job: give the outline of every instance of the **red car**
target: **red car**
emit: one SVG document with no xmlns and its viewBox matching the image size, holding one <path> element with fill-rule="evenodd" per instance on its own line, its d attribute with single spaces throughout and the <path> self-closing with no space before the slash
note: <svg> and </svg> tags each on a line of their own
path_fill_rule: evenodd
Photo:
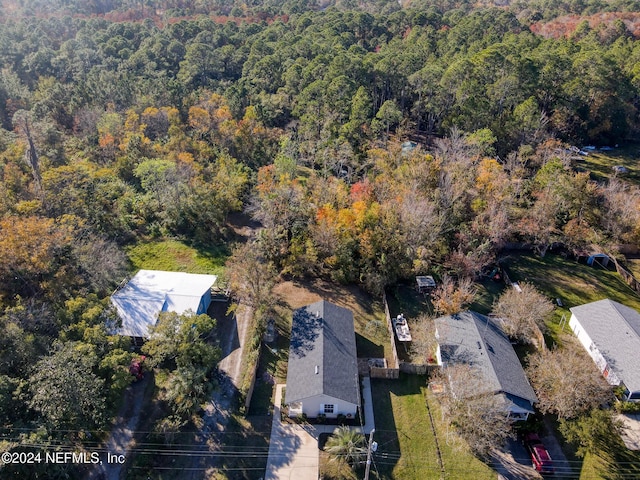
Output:
<svg viewBox="0 0 640 480">
<path fill-rule="evenodd" d="M 524 443 L 530 454 L 533 468 L 538 472 L 545 474 L 554 474 L 554 468 L 552 459 L 538 435 L 534 433 L 530 433 L 524 436 Z"/>
</svg>

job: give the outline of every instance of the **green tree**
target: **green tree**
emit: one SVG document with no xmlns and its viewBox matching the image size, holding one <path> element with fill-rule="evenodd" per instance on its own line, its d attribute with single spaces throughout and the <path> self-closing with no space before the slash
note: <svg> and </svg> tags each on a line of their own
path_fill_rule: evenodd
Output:
<svg viewBox="0 0 640 480">
<path fill-rule="evenodd" d="M 93 370 L 97 364 L 97 357 L 91 353 L 90 349 L 84 348 L 80 342 L 71 342 L 64 344 L 58 343 L 53 352 L 36 363 L 34 367 L 34 372 L 29 379 L 29 390 L 32 395 L 28 405 L 39 413 L 48 425 L 55 429 L 79 433 L 83 430 L 101 427 L 105 422 L 106 406 L 104 396 L 104 380 L 98 377 Z"/>
<path fill-rule="evenodd" d="M 180 315 L 174 312 L 161 312 L 157 324 L 151 328 L 150 337 L 143 347 L 143 352 L 151 357 L 148 362 L 152 366 L 170 366 L 174 365 L 180 368 L 186 368 L 192 366 L 205 367 L 210 371 L 215 365 L 219 357 L 219 349 L 211 343 L 212 339 L 212 332 L 217 322 L 206 314 L 195 315 L 188 313 Z"/>
<path fill-rule="evenodd" d="M 360 462 L 365 458 L 367 450 L 365 437 L 360 433 L 347 426 L 340 426 L 327 441 L 324 450 L 331 456 L 333 460 L 340 462 L 344 462 L 352 466 L 354 466 Z"/>
<path fill-rule="evenodd" d="M 374 126 L 372 123 L 372 129 L 385 132 L 385 141 L 389 136 L 390 128 L 399 124 L 403 117 L 402 113 L 395 102 L 392 100 L 387 100 L 382 105 L 376 114 L 376 121 Z"/>
</svg>

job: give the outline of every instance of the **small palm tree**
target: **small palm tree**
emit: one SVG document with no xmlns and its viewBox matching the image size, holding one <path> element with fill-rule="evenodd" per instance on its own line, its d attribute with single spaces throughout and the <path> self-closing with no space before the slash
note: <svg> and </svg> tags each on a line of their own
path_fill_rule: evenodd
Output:
<svg viewBox="0 0 640 480">
<path fill-rule="evenodd" d="M 356 431 L 351 429 L 347 426 L 340 426 L 327 441 L 325 447 L 325 451 L 338 461 L 343 461 L 352 466 L 362 461 L 366 456 L 366 440 L 364 436 Z"/>
</svg>

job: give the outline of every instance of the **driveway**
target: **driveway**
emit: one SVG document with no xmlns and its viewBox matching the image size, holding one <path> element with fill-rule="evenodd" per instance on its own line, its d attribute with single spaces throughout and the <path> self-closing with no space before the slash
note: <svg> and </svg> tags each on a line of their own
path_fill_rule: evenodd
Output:
<svg viewBox="0 0 640 480">
<path fill-rule="evenodd" d="M 494 450 L 491 454 L 493 467 L 499 474 L 498 478 L 505 480 L 521 480 L 542 479 L 542 476 L 532 468 L 530 457 L 524 446 L 515 439 L 509 439 L 501 450 Z"/>
<path fill-rule="evenodd" d="M 627 448 L 631 450 L 640 450 L 640 414 L 627 414 L 623 415 L 618 415 L 618 419 L 623 422 L 623 432 L 621 437 Z"/>
<path fill-rule="evenodd" d="M 286 424 L 281 422 L 280 408 L 282 395 L 283 384 L 276 385 L 273 420 L 269 448 L 269 455 L 266 472 L 265 480 L 317 480 L 319 468 L 319 453 L 317 437 L 320 433 L 311 425 Z"/>
<path fill-rule="evenodd" d="M 105 451 L 110 454 L 123 455 L 127 457 L 132 449 L 135 445 L 135 440 L 134 436 L 139 423 L 143 407 L 146 388 L 152 377 L 152 373 L 146 373 L 144 379 L 140 381 L 132 383 L 125 391 L 125 400 L 116 420 L 108 440 L 105 445 Z M 88 480 L 118 480 L 125 465 L 116 462 L 112 463 L 105 461 L 101 461 L 91 472 L 88 476 Z"/>
<path fill-rule="evenodd" d="M 319 457 L 318 438 L 321 433 L 332 433 L 337 427 L 333 425 L 288 424 L 281 421 L 280 407 L 282 400 L 282 391 L 285 385 L 281 384 L 276 386 L 273 419 L 269 448 L 269 455 L 264 480 L 317 480 L 319 471 Z M 363 427 L 354 427 L 357 431 L 367 434 L 375 427 L 372 403 L 371 387 L 369 377 L 363 377 L 363 406 L 365 414 L 365 423 Z"/>
<path fill-rule="evenodd" d="M 510 439 L 501 450 L 496 450 L 492 453 L 493 465 L 494 469 L 499 473 L 499 478 L 513 480 L 543 479 L 543 477 L 533 468 L 529 453 L 521 442 L 514 439 Z M 552 458 L 555 471 L 554 479 L 576 478 L 565 456 L 557 439 L 552 433 L 551 427 L 548 423 L 548 419 L 545 419 L 545 431 L 540 437 L 547 450 Z"/>
</svg>

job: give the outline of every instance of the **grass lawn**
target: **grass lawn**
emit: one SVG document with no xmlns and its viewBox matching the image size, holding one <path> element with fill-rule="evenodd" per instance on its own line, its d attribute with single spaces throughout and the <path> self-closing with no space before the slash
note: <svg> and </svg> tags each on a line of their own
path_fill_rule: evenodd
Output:
<svg viewBox="0 0 640 480">
<path fill-rule="evenodd" d="M 192 247 L 185 243 L 177 240 L 167 240 L 140 243 L 125 249 L 134 271 L 142 269 L 173 271 L 208 274 L 221 274 L 224 269 L 224 264 L 229 254 L 223 247 L 205 249 Z"/>
<path fill-rule="evenodd" d="M 640 452 L 628 450 L 624 445 L 618 435 L 612 434 L 607 438 L 599 441 L 599 451 L 597 454 L 589 453 L 585 456 L 580 474 L 580 480 L 605 479 L 603 480 L 624 479 L 636 479 L 640 478 Z"/>
<path fill-rule="evenodd" d="M 636 279 L 640 278 L 640 259 L 626 259 L 625 263 L 627 267 L 635 277 Z"/>
<path fill-rule="evenodd" d="M 623 304 L 640 311 L 640 298 L 624 281 L 615 271 L 606 271 L 602 269 L 588 266 L 570 259 L 565 259 L 558 255 L 548 254 L 543 258 L 532 255 L 513 255 L 506 258 L 506 265 L 509 270 L 512 281 L 529 282 L 553 300 L 560 298 L 564 306 L 556 308 L 552 321 L 549 325 L 553 341 L 557 342 L 559 334 L 559 322 L 564 314 L 568 322 L 570 315 L 569 308 L 575 306 L 607 298 Z"/>
<path fill-rule="evenodd" d="M 632 143 L 610 151 L 603 151 L 597 150 L 589 153 L 589 155 L 581 158 L 575 162 L 576 166 L 585 170 L 590 171 L 593 178 L 598 181 L 602 181 L 614 175 L 613 166 L 623 166 L 629 169 L 629 173 L 619 176 L 628 181 L 636 184 L 640 184 L 640 144 Z"/>
<path fill-rule="evenodd" d="M 485 315 L 491 312 L 493 303 L 501 294 L 505 286 L 503 281 L 497 282 L 487 278 L 475 283 L 477 290 L 474 302 L 468 307 L 472 310 Z"/>
<path fill-rule="evenodd" d="M 372 379 L 372 388 L 376 429 L 374 437 L 378 444 L 378 449 L 374 457 L 375 466 L 382 480 L 410 480 L 435 479 L 442 478 L 435 440 L 425 401 L 429 402 L 434 420 L 445 471 L 446 478 L 483 480 L 496 478 L 495 472 L 460 446 L 453 447 L 447 443 L 446 428 L 440 422 L 441 417 L 437 400 L 426 387 L 426 376 L 401 376 L 400 380 L 382 380 Z"/>
</svg>

